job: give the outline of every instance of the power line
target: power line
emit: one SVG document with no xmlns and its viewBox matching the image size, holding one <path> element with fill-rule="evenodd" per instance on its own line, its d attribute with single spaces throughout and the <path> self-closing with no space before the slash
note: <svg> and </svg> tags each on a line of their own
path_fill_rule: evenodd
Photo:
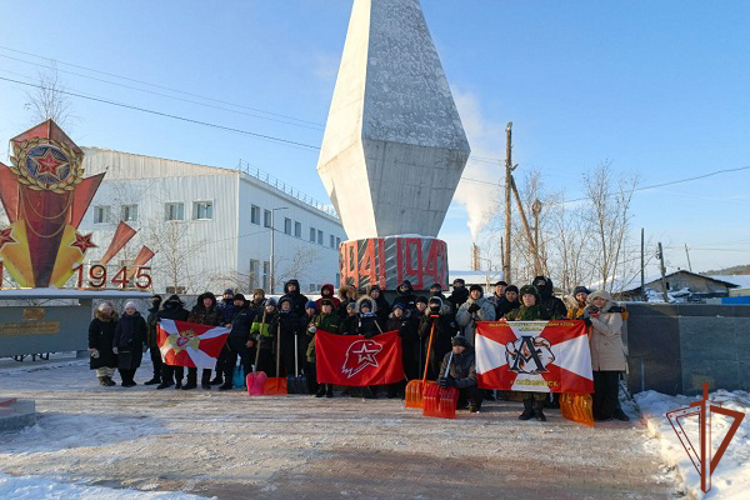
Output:
<svg viewBox="0 0 750 500">
<path fill-rule="evenodd" d="M 319 147 L 312 145 L 290 140 L 240 129 L 193 119 L 158 111 L 96 97 L 63 90 L 58 90 L 59 93 L 93 101 L 138 111 L 200 125 L 237 133 L 254 137 L 258 139 L 299 147 L 309 150 L 319 150 Z M 0 76 L 0 80 L 31 87 L 41 88 L 40 85 L 25 82 Z"/>
<path fill-rule="evenodd" d="M 267 111 L 243 105 L 184 91 L 153 83 L 99 70 L 81 65 L 66 62 L 20 50 L 0 45 L 0 49 L 9 51 L 50 61 L 54 63 L 72 67 L 132 82 L 165 90 L 222 104 L 234 106 L 252 111 L 289 119 L 321 127 L 323 126 L 319 123 L 301 119 L 286 115 Z"/>
</svg>

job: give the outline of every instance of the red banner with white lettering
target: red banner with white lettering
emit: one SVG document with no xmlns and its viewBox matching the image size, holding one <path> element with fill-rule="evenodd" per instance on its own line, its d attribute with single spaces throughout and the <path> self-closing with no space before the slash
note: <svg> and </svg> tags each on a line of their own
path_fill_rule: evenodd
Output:
<svg viewBox="0 0 750 500">
<path fill-rule="evenodd" d="M 318 383 L 352 386 L 385 385 L 404 381 L 401 340 L 396 331 L 386 332 L 368 339 L 360 335 L 338 335 L 318 330 L 315 335 L 316 370 Z"/>
</svg>

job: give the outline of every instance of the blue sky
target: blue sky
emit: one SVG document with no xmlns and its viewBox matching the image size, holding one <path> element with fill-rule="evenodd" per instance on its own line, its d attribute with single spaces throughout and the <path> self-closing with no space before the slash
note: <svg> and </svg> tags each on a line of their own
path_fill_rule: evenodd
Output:
<svg viewBox="0 0 750 500">
<path fill-rule="evenodd" d="M 514 121 L 514 160 L 522 169 L 541 168 L 549 189 L 564 189 L 569 197 L 581 196 L 580 173 L 608 159 L 617 170 L 639 172 L 644 186 L 750 165 L 750 60 L 750 2 L 538 2 L 422 0 L 423 8 L 477 157 L 503 157 L 505 122 Z M 318 146 L 321 140 L 352 5 L 349 0 L 169 1 L 100 2 L 96 1 L 45 2 L 0 0 L 0 77 L 33 81 L 42 59 L 6 49 L 13 49 L 214 99 L 210 101 L 59 63 L 58 68 L 69 90 L 163 112 Z M 93 102 L 73 99 L 75 119 L 67 128 L 77 143 L 232 168 L 241 158 L 320 199 L 328 199 L 315 170 L 317 152 Z M 683 244 L 689 244 L 694 271 L 750 262 L 750 228 L 742 216 L 750 207 L 750 169 L 640 193 L 634 198 L 634 228 L 646 227 L 648 237 L 665 242 L 668 266 L 687 267 Z M 23 88 L 0 80 L 0 143 L 31 125 Z M 452 268 L 468 268 L 467 210 L 454 202 L 440 234 L 449 242 Z M 470 163 L 465 176 L 500 181 L 500 168 L 486 163 Z M 178 100 L 65 73 L 77 73 L 183 99 Z M 491 203 L 492 189 L 475 185 L 477 195 Z"/>
</svg>

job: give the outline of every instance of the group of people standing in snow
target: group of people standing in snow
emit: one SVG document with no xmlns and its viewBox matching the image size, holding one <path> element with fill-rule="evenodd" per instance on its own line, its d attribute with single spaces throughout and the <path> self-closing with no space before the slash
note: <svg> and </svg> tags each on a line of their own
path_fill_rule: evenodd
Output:
<svg viewBox="0 0 750 500">
<path fill-rule="evenodd" d="M 124 388 L 136 385 L 133 378 L 143 353 L 150 349 L 154 377 L 144 383 L 162 390 L 171 387 L 186 390 L 198 388 L 198 369 L 178 367 L 164 364 L 157 341 L 157 324 L 164 319 L 231 328 L 228 339 L 219 357 L 213 376 L 211 370 L 202 370 L 200 386 L 204 389 L 230 390 L 234 387 L 233 378 L 238 359 L 246 375 L 254 370 L 265 372 L 269 377 L 305 374 L 309 391 L 317 397 L 334 397 L 334 387 L 316 382 L 315 334 L 318 330 L 344 335 L 361 335 L 368 338 L 390 331 L 397 331 L 401 339 L 405 380 L 382 388 L 388 398 L 403 397 L 406 381 L 420 379 L 424 370 L 443 387 L 452 386 L 460 389 L 459 407 L 475 412 L 480 410 L 483 400 L 496 399 L 492 391 L 480 390 L 477 383 L 474 343 L 477 321 L 522 321 L 562 319 L 584 320 L 590 329 L 590 342 L 594 375 L 594 415 L 597 420 L 628 419 L 619 406 L 619 376 L 626 369 L 625 350 L 622 340 L 622 311 L 605 291 L 592 292 L 581 286 L 574 290 L 568 305 L 554 296 L 552 280 L 540 275 L 522 288 L 501 281 L 495 284 L 493 294 L 485 298 L 482 286 L 474 285 L 467 288 L 461 279 L 454 280 L 452 294 L 445 296 L 440 285 L 432 284 L 427 295 L 418 295 L 408 280 L 400 284 L 392 304 L 387 301 L 381 288 L 374 284 L 361 292 L 350 285 L 340 286 L 337 298 L 332 285 L 323 285 L 318 301 L 311 301 L 302 294 L 297 280 L 288 280 L 278 301 L 257 288 L 249 299 L 228 289 L 219 300 L 210 291 L 200 295 L 190 312 L 178 295 L 172 295 L 163 302 L 161 296 L 154 294 L 147 318 L 141 316 L 134 303 L 129 301 L 120 317 L 109 302 L 102 303 L 97 309 L 89 330 L 90 362 L 102 385 L 111 386 L 115 368 L 119 369 Z M 557 404 L 545 393 L 524 392 L 524 411 L 518 418 L 545 421 L 544 406 Z M 347 388 L 343 393 L 371 399 L 378 397 L 381 387 Z M 429 336 L 434 339 L 427 359 Z"/>
</svg>

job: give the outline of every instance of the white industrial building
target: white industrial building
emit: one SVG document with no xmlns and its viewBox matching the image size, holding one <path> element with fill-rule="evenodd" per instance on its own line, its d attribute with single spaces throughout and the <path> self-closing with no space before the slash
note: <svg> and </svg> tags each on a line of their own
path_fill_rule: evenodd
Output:
<svg viewBox="0 0 750 500">
<path fill-rule="evenodd" d="M 84 164 L 86 177 L 106 171 L 106 175 L 80 227 L 82 233 L 94 232 L 94 242 L 100 247 L 88 250 L 86 262 L 93 265 L 101 259 L 121 219 L 139 232 L 111 263 L 109 270 L 131 262 L 143 244 L 157 253 L 151 262 L 154 291 L 158 293 L 200 293 L 207 290 L 218 291 L 231 287 L 247 292 L 258 287 L 271 291 L 271 274 L 274 274 L 274 291 L 279 294 L 285 281 L 294 278 L 299 280 L 304 293 L 318 291 L 323 283 L 339 283 L 339 244 L 345 236 L 341 223 L 332 207 L 319 203 L 267 174 L 242 164 L 236 169 L 219 168 L 96 148 L 83 148 L 86 155 Z M 272 233 L 274 236 L 274 269 L 271 265 Z"/>
</svg>

